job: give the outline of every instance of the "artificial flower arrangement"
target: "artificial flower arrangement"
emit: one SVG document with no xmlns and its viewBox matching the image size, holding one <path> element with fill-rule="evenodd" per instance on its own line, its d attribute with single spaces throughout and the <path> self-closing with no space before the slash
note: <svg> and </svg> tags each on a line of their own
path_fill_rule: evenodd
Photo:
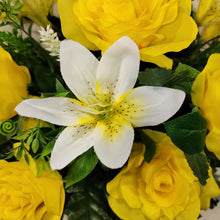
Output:
<svg viewBox="0 0 220 220">
<path fill-rule="evenodd" d="M 106 220 L 114 219 L 137 220 L 195 220 L 199 217 L 201 209 L 213 208 L 218 202 L 220 191 L 216 170 L 220 165 L 220 112 L 220 45 L 219 40 L 220 0 L 200 1 L 197 13 L 193 12 L 190 0 L 151 1 L 143 0 L 102 0 L 57 0 L 59 18 L 53 16 L 52 8 L 56 0 L 1 0 L 0 5 L 1 26 L 8 25 L 12 27 L 12 32 L 0 31 L 0 86 L 0 121 L 0 220 L 25 220 L 94 219 Z M 33 37 L 32 26 L 33 22 L 41 26 L 39 30 L 40 42 Z M 202 26 L 203 30 L 198 35 L 198 26 Z"/>
</svg>

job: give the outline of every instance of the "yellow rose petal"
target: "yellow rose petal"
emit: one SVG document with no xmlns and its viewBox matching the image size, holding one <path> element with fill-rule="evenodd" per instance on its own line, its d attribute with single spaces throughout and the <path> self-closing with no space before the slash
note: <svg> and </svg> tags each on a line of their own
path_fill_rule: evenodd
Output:
<svg viewBox="0 0 220 220">
<path fill-rule="evenodd" d="M 118 200 L 110 196 L 108 199 L 109 204 L 112 209 L 114 210 L 117 215 L 123 219 L 130 220 L 146 220 L 145 216 L 142 213 L 139 209 L 132 209 L 123 201 L 125 200 Z"/>
<path fill-rule="evenodd" d="M 62 27 L 62 32 L 65 33 L 65 37 L 70 40 L 72 36 L 76 36 L 75 41 L 77 41 L 86 47 L 91 50 L 95 50 L 97 49 L 95 45 L 89 42 L 80 28 L 73 13 L 73 3 L 76 1 L 74 0 L 58 0 L 59 15 L 62 23 L 61 29 Z"/>
<path fill-rule="evenodd" d="M 210 132 L 208 134 L 206 138 L 206 144 L 209 151 L 214 152 L 218 159 L 220 159 L 220 146 L 219 148 L 220 142 L 220 129 L 218 129 L 215 127 L 213 128 L 212 128 Z"/>
<path fill-rule="evenodd" d="M 122 178 L 120 184 L 122 194 L 127 204 L 132 208 L 139 208 L 141 207 L 141 203 L 140 199 L 138 195 L 138 183 L 136 177 L 136 175 L 127 175 L 123 177 Z"/>
<path fill-rule="evenodd" d="M 207 125 L 210 132 L 207 136 L 206 141 L 207 148 L 211 151 L 215 153 L 218 158 L 220 158 L 220 154 L 219 145 L 220 141 L 219 137 L 220 125 L 220 114 L 219 110 L 220 102 L 220 54 L 212 54 L 209 58 L 207 63 L 205 67 L 202 72 L 198 75 L 193 84 L 191 94 L 193 103 L 199 107 L 201 112 L 207 121 Z"/>
<path fill-rule="evenodd" d="M 210 202 L 211 198 L 216 197 L 220 195 L 220 189 L 215 180 L 212 174 L 212 170 L 210 166 L 209 171 L 209 176 L 211 176 L 207 179 L 207 183 L 204 187 L 203 185 L 200 198 L 201 200 L 201 208 L 204 209 L 208 209 L 210 206 Z"/>
<path fill-rule="evenodd" d="M 10 118 L 16 115 L 17 114 L 14 109 L 16 106 L 18 104 L 23 100 L 22 97 L 27 97 L 28 95 L 27 86 L 31 79 L 30 76 L 28 69 L 26 67 L 17 65 L 12 59 L 10 54 L 1 47 L 0 48 L 0 64 L 1 68 L 0 89 L 0 100 L 1 104 L 0 111 L 0 120 L 2 120 Z"/>
</svg>

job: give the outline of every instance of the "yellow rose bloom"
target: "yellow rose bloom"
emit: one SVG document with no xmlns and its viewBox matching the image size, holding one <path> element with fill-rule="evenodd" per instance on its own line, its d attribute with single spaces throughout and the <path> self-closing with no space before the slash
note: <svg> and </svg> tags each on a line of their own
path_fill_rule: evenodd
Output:
<svg viewBox="0 0 220 220">
<path fill-rule="evenodd" d="M 208 125 L 209 133 L 206 138 L 206 145 L 209 150 L 215 153 L 219 160 L 220 158 L 220 110 L 219 112 L 220 101 L 220 54 L 212 54 L 209 58 L 207 64 L 201 73 L 197 77 L 194 82 L 192 88 L 192 94 L 191 92 L 192 101 L 195 105 L 199 107 L 201 112 L 207 121 Z"/>
<path fill-rule="evenodd" d="M 201 186 L 198 180 L 194 175 L 186 160 L 183 152 L 173 144 L 169 137 L 163 133 L 155 131 L 147 130 L 147 134 L 153 139 L 156 144 L 157 149 L 154 157 L 150 163 L 147 163 L 144 159 L 144 152 L 145 148 L 143 144 L 134 144 L 133 149 L 128 164 L 112 181 L 107 184 L 107 191 L 109 194 L 108 200 L 111 208 L 120 218 L 128 220 L 196 220 L 199 215 L 201 203 L 203 204 L 203 208 L 208 208 L 207 203 L 209 207 L 211 197 L 220 195 L 220 191 L 212 176 L 209 179 L 205 189 Z M 204 197 L 202 194 L 202 188 L 204 192 Z"/>
<path fill-rule="evenodd" d="M 220 0 L 200 0 L 198 9 L 196 15 L 196 19 L 197 23 L 201 26 L 203 26 L 203 29 L 201 35 L 203 39 L 203 40 L 207 41 L 211 39 L 220 35 Z"/>
<path fill-rule="evenodd" d="M 21 0 L 22 4 L 23 2 L 22 13 L 40 26 L 45 27 L 49 24 L 50 24 L 49 19 L 48 21 L 47 17 L 50 13 L 52 16 L 53 12 L 53 7 L 57 0 Z"/>
<path fill-rule="evenodd" d="M 139 48 L 142 61 L 151 62 L 161 67 L 172 68 L 172 60 L 164 55 L 166 52 L 177 51 L 176 52 L 188 47 L 196 37 L 198 29 L 194 21 L 190 16 L 191 10 L 191 0 L 149 1 L 151 0 L 63 0 L 58 0 L 58 9 L 61 21 L 61 25 L 64 36 L 68 39 L 75 40 L 91 50 L 101 50 L 103 52 L 122 36 L 128 36 L 135 41 Z"/>
<path fill-rule="evenodd" d="M 64 203 L 65 195 L 62 178 L 58 173 L 50 170 L 43 170 L 40 176 L 36 177 L 36 165 L 33 159 L 32 159 L 29 166 L 25 163 L 21 161 L 13 162 L 8 162 L 4 160 L 0 160 L 0 219 L 9 220 L 60 220 L 62 215 Z"/>
<path fill-rule="evenodd" d="M 0 101 L 1 105 L 0 110 L 0 120 L 2 120 L 10 118 L 16 115 L 17 114 L 14 109 L 17 105 L 18 104 L 23 100 L 22 97 L 26 97 L 28 96 L 27 85 L 31 80 L 30 75 L 28 69 L 24 66 L 20 66 L 15 63 L 12 58 L 11 55 L 0 46 L 0 64 L 1 68 L 0 73 Z"/>
</svg>

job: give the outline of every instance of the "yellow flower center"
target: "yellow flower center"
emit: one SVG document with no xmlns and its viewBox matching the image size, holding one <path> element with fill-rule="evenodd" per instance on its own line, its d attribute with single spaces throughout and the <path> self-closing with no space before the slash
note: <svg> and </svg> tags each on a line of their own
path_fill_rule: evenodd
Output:
<svg viewBox="0 0 220 220">
<path fill-rule="evenodd" d="M 159 172 L 154 176 L 152 183 L 155 191 L 159 192 L 157 193 L 162 192 L 162 193 L 165 192 L 172 192 L 173 190 L 173 185 L 174 181 L 172 176 L 170 172 L 166 170 L 163 170 Z"/>
<path fill-rule="evenodd" d="M 113 100 L 113 97 L 111 92 L 109 93 L 107 93 L 103 94 L 101 100 L 96 100 L 96 103 L 89 105 L 88 106 L 90 110 L 88 111 L 92 114 L 94 114 L 98 121 L 99 120 L 103 120 L 111 118 L 117 115 L 119 115 L 123 117 L 123 118 L 127 120 L 132 119 L 132 116 L 134 113 L 135 115 L 138 110 L 141 111 L 141 109 L 137 109 L 137 105 L 136 107 L 133 103 L 129 103 L 125 98 L 128 96 L 126 95 L 118 101 Z"/>
</svg>

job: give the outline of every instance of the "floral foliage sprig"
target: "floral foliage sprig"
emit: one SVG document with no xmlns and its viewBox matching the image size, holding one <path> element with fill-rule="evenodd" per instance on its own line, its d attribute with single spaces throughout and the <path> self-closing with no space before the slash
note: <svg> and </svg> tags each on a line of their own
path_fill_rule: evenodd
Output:
<svg viewBox="0 0 220 220">
<path fill-rule="evenodd" d="M 218 36 L 210 31 L 210 38 L 205 41 L 204 32 L 197 35 L 199 25 L 207 25 L 198 19 L 202 17 L 203 22 L 207 20 L 216 27 L 218 12 L 219 0 L 200 1 L 198 12 L 191 13 L 191 0 L 151 1 L 132 0 L 128 1 L 92 1 L 58 0 L 58 10 L 60 18 L 55 18 L 51 10 L 55 1 L 37 0 L 35 5 L 32 1 L 4 0 L 0 3 L 1 27 L 8 25 L 12 28 L 12 32 L 0 31 L 0 62 L 1 66 L 0 95 L 0 219 L 24 220 L 33 219 L 39 220 L 80 219 L 123 219 L 158 220 L 171 219 L 196 220 L 201 209 L 207 209 L 216 205 L 220 194 L 219 181 L 215 172 L 220 165 L 219 157 L 220 129 L 219 104 L 220 45 Z M 37 39 L 34 35 L 33 22 L 37 23 L 44 27 L 37 27 Z"/>
</svg>

